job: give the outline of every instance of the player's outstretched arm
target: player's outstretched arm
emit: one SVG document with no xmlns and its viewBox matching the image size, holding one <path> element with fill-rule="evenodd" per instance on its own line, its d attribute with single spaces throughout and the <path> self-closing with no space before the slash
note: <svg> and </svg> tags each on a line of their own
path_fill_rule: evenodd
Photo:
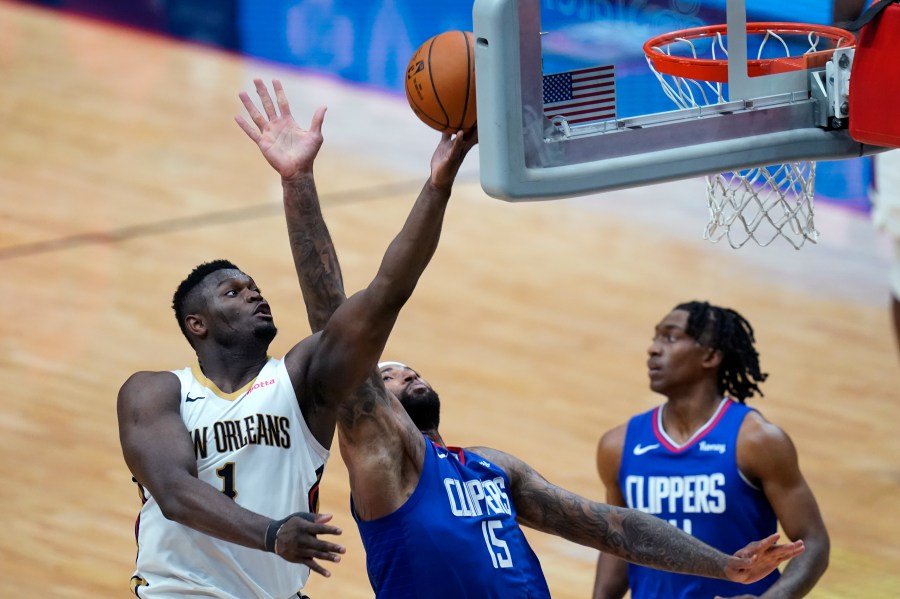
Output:
<svg viewBox="0 0 900 599">
<path fill-rule="evenodd" d="M 597 503 L 551 484 L 528 465 L 511 455 L 487 448 L 470 448 L 473 452 L 482 455 L 502 467 L 510 478 L 510 493 L 521 524 L 612 554 L 631 562 L 663 570 L 747 583 L 755 582 L 769 574 L 782 562 L 803 552 L 803 541 L 798 541 L 785 545 L 776 545 L 778 535 L 751 543 L 734 555 L 728 556 L 656 517 L 636 510 Z"/>
<path fill-rule="evenodd" d="M 477 142 L 477 131 L 471 130 L 454 135 L 443 135 L 432 157 L 431 175 L 423 187 L 401 230 L 389 245 L 376 275 L 370 284 L 345 302 L 328 322 L 312 360 L 309 373 L 315 390 L 330 401 L 344 401 L 372 374 L 402 307 L 407 302 L 437 247 L 441 232 L 446 208 L 457 173 L 466 155 Z"/>
<path fill-rule="evenodd" d="M 254 83 L 262 108 L 261 112 L 246 92 L 240 92 L 239 96 L 253 124 L 238 115 L 235 120 L 244 132 L 255 142 L 270 165 L 281 175 L 285 216 L 292 255 L 312 332 L 322 331 L 330 317 L 345 299 L 342 276 L 334 246 L 322 215 L 313 174 L 314 163 L 323 142 L 322 127 L 326 109 L 323 105 L 314 112 L 309 129 L 303 129 L 295 120 L 281 82 L 274 79 L 273 84 L 277 106 L 263 81 L 255 78 Z M 302 342 L 285 355 L 285 365 L 292 379 L 303 415 L 312 433 L 323 447 L 330 448 L 335 431 L 335 408 L 325 404 L 305 387 L 306 380 L 302 373 L 306 371 L 308 354 L 301 347 Z"/>
<path fill-rule="evenodd" d="M 322 215 L 313 172 L 314 163 L 323 142 L 322 128 L 326 107 L 322 106 L 315 111 L 309 129 L 303 129 L 293 118 L 287 97 L 280 80 L 273 80 L 275 103 L 262 79 L 255 79 L 254 83 L 263 111 L 259 110 L 246 92 L 241 92 L 239 96 L 252 122 L 248 122 L 241 116 L 236 117 L 236 122 L 257 145 L 269 164 L 281 175 L 284 207 L 292 256 L 306 306 L 308 319 L 313 332 L 321 331 L 333 313 L 345 299 L 342 275 L 333 243 Z"/>
<path fill-rule="evenodd" d="M 220 491 L 198 478 L 193 443 L 180 415 L 180 384 L 176 376 L 169 372 L 140 372 L 131 376 L 120 389 L 117 402 L 120 441 L 125 461 L 136 480 L 157 501 L 164 517 L 211 536 L 251 548 L 274 551 L 270 541 L 277 541 L 277 553 L 288 561 L 305 564 L 318 573 L 328 576 L 328 572 L 314 560 L 338 561 L 344 547 L 319 539 L 315 535 L 340 534 L 340 529 L 325 524 L 331 517 L 312 515 L 312 522 L 304 516 L 293 517 L 269 535 L 270 544 L 267 548 L 267 535 L 272 519 L 244 509 Z"/>
</svg>

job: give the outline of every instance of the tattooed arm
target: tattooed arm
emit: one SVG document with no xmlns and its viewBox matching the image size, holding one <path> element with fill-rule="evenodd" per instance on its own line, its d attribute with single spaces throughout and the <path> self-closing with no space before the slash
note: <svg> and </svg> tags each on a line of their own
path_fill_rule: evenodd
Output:
<svg viewBox="0 0 900 599">
<path fill-rule="evenodd" d="M 750 544 L 732 556 L 728 556 L 656 517 L 639 511 L 595 502 L 551 484 L 527 464 L 511 455 L 488 448 L 468 448 L 473 452 L 487 458 L 503 468 L 510 480 L 510 496 L 517 512 L 518 521 L 523 525 L 610 553 L 631 562 L 663 570 L 747 583 L 761 579 L 772 571 L 783 561 L 802 553 L 804 544 L 800 541 L 785 545 L 776 545 L 777 535 Z"/>
<path fill-rule="evenodd" d="M 323 330 L 330 317 L 345 300 L 342 276 L 331 239 L 321 213 L 313 175 L 313 164 L 324 139 L 321 132 L 326 107 L 321 106 L 315 112 L 308 130 L 301 128 L 294 119 L 281 81 L 273 80 L 277 109 L 262 79 L 255 79 L 254 84 L 264 112 L 260 112 L 246 92 L 241 92 L 239 96 L 253 124 L 238 115 L 235 120 L 248 137 L 256 143 L 264 157 L 282 177 L 284 208 L 292 254 L 311 329 L 314 333 Z M 293 383 L 302 413 L 312 433 L 323 447 L 330 448 L 335 430 L 335 407 L 324 402 L 305 387 L 309 353 L 301 348 L 302 342 L 285 355 L 284 362 Z"/>
<path fill-rule="evenodd" d="M 256 128 L 241 117 L 235 118 L 239 125 L 258 146 L 266 159 L 282 177 L 284 208 L 292 256 L 306 306 L 308 319 L 313 332 L 321 331 L 333 313 L 345 299 L 342 275 L 333 244 L 322 215 L 313 174 L 314 161 L 323 142 L 322 129 L 326 107 L 319 107 L 314 114 L 309 130 L 302 129 L 293 118 L 282 84 L 277 79 L 273 82 L 278 108 L 274 104 L 265 84 L 258 78 L 254 81 L 265 115 L 258 110 L 246 92 L 241 92 L 240 97 Z"/>
<path fill-rule="evenodd" d="M 284 206 L 290 244 L 296 271 L 305 303 L 310 326 L 313 332 L 322 330 L 333 313 L 346 298 L 343 285 L 342 275 L 332 240 L 321 213 L 312 172 L 301 174 L 291 179 L 283 178 Z"/>
<path fill-rule="evenodd" d="M 424 462 L 425 443 L 422 435 L 396 397 L 385 389 L 380 373 L 374 371 L 369 380 L 356 390 L 352 398 L 342 403 L 338 413 L 339 441 L 341 454 L 348 471 L 353 507 L 358 517 L 363 520 L 372 520 L 391 514 L 401 507 L 412 494 L 418 483 Z"/>
</svg>

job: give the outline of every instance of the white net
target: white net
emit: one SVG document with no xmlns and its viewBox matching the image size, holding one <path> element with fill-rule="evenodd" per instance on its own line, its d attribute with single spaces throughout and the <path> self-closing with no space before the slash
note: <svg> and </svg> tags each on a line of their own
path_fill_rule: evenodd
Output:
<svg viewBox="0 0 900 599">
<path fill-rule="evenodd" d="M 751 240 L 762 246 L 766 246 L 779 237 L 785 239 L 796 249 L 800 249 L 806 241 L 816 243 L 818 234 L 814 225 L 814 204 L 815 162 L 795 162 L 714 175 L 707 177 L 707 197 L 710 217 L 703 237 L 715 243 L 725 238 L 733 248 L 740 248 Z"/>
<path fill-rule="evenodd" d="M 814 225 L 814 187 L 816 164 L 812 161 L 781 164 L 707 176 L 707 195 L 710 217 L 703 237 L 715 243 L 725 238 L 733 248 L 740 248 L 751 240 L 764 247 L 781 236 L 797 250 L 807 241 L 815 243 L 818 235 Z M 661 73 L 649 58 L 647 62 L 660 83 L 665 94 L 680 108 L 693 108 L 725 102 L 722 83 L 694 79 Z M 653 48 L 659 53 L 697 58 L 727 59 L 727 47 L 722 35 L 717 35 L 699 40 L 680 37 L 672 39 L 666 46 Z M 762 56 L 767 45 L 771 55 L 773 45 L 782 56 L 791 56 L 789 45 L 777 32 L 767 30 L 758 48 L 758 58 Z M 814 34 L 808 34 L 808 53 L 819 50 L 820 38 Z"/>
</svg>

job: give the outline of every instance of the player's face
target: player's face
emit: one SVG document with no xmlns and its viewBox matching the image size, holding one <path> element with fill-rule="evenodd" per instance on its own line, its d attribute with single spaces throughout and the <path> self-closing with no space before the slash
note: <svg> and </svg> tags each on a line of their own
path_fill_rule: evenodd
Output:
<svg viewBox="0 0 900 599">
<path fill-rule="evenodd" d="M 255 339 L 268 343 L 274 338 L 277 331 L 269 305 L 263 297 L 253 279 L 241 271 L 231 269 L 217 271 L 209 275 L 205 292 L 210 322 L 209 330 L 218 340 L 239 339 L 252 335 Z"/>
<path fill-rule="evenodd" d="M 381 373 L 385 386 L 392 394 L 399 398 L 406 393 L 421 393 L 420 389 L 424 389 L 431 390 L 431 386 L 415 371 L 407 366 L 402 367 L 398 365 L 390 365 L 382 368 Z"/>
<path fill-rule="evenodd" d="M 673 310 L 655 328 L 654 336 L 648 351 L 647 363 L 651 389 L 666 396 L 675 393 L 680 389 L 686 389 L 709 375 L 709 370 L 703 367 L 704 359 L 709 353 L 709 349 L 704 347 L 686 333 L 688 318 L 688 312 L 684 310 Z"/>
<path fill-rule="evenodd" d="M 397 397 L 418 428 L 423 431 L 436 430 L 439 424 L 440 404 L 439 396 L 428 383 L 411 368 L 392 365 L 381 368 L 381 374 L 386 388 Z"/>
</svg>

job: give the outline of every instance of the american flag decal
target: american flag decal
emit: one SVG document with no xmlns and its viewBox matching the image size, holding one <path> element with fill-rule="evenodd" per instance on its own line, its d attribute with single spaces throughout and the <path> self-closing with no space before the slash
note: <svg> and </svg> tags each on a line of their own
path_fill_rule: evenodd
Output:
<svg viewBox="0 0 900 599">
<path fill-rule="evenodd" d="M 543 106 L 545 117 L 552 119 L 558 116 L 564 117 L 570 125 L 615 118 L 616 114 L 615 69 L 614 65 L 605 65 L 543 76 Z"/>
</svg>

